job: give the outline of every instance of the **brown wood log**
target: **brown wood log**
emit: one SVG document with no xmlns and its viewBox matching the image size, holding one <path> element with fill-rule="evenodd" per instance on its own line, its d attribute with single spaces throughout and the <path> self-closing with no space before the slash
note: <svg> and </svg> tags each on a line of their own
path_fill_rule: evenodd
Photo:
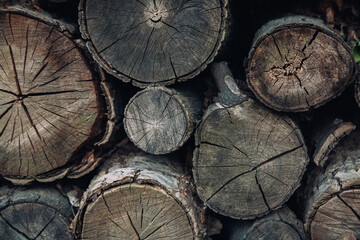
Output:
<svg viewBox="0 0 360 240">
<path fill-rule="evenodd" d="M 248 98 L 243 98 L 239 93 L 239 104 L 227 106 L 222 103 L 217 103 L 209 107 L 195 133 L 195 141 L 196 147 L 193 160 L 193 172 L 198 194 L 208 207 L 220 214 L 239 219 L 252 219 L 266 214 L 272 210 L 278 209 L 286 202 L 300 184 L 300 180 L 305 171 L 308 161 L 307 150 L 301 133 L 296 124 L 289 118 L 268 109 Z M 226 73 L 221 77 L 222 81 L 230 76 Z M 222 82 L 218 78 L 216 82 Z M 235 87 L 235 83 L 229 85 Z M 232 92 L 241 93 L 237 90 Z M 221 74 L 216 77 L 220 78 Z"/>
<path fill-rule="evenodd" d="M 100 77 L 92 70 L 83 56 L 78 46 L 72 38 L 72 30 L 66 25 L 57 20 L 52 20 L 48 15 L 23 8 L 10 6 L 0 12 L 0 141 L 0 175 L 18 184 L 27 183 L 35 179 L 39 181 L 51 181 L 69 174 L 74 163 L 74 159 L 79 157 L 85 146 L 92 146 L 101 135 L 102 131 L 100 125 L 104 116 L 103 102 L 100 91 Z M 82 161 L 77 167 L 88 169 L 86 163 L 91 165 L 95 162 Z"/>
<path fill-rule="evenodd" d="M 61 195 L 59 191 L 54 188 L 41 186 L 31 188 L 2 186 L 0 189 L 0 239 L 12 240 L 47 239 L 60 239 L 69 240 L 74 239 L 70 226 L 72 215 L 72 211 L 71 206 L 68 200 L 65 196 Z"/>
<path fill-rule="evenodd" d="M 144 151 L 153 154 L 164 154 L 172 152 L 180 148 L 189 138 L 193 132 L 196 123 L 201 117 L 202 104 L 201 99 L 197 92 L 186 89 L 180 89 L 176 90 L 163 87 L 149 87 L 139 92 L 130 100 L 125 109 L 124 126 L 129 139 L 138 147 Z"/>
<path fill-rule="evenodd" d="M 302 16 L 294 16 L 271 21 L 258 30 L 254 39 L 252 48 L 249 54 L 247 64 L 247 81 L 250 88 L 254 92 L 258 99 L 268 106 L 279 111 L 292 111 L 296 112 L 309 110 L 320 106 L 341 94 L 346 87 L 351 83 L 356 74 L 355 64 L 352 55 L 350 46 L 342 40 L 343 39 L 318 20 Z"/>
<path fill-rule="evenodd" d="M 306 238 L 303 225 L 301 221 L 297 219 L 294 213 L 290 209 L 284 206 L 278 210 L 274 211 L 267 215 L 261 218 L 255 220 L 241 221 L 234 221 L 230 222 L 225 226 L 226 230 L 225 233 L 228 237 L 229 240 L 256 240 L 260 239 L 277 240 L 281 239 L 286 240 L 305 240 Z"/>
<path fill-rule="evenodd" d="M 360 138 L 360 132 L 358 129 L 342 140 L 329 157 L 328 161 L 329 163 L 325 170 L 315 169 L 312 173 L 309 178 L 301 200 L 305 204 L 302 212 L 304 216 L 305 226 L 305 230 L 311 239 L 328 240 L 340 238 L 342 234 L 349 232 L 353 234 L 356 238 L 360 238 L 360 219 L 359 215 L 360 211 L 360 191 L 359 187 L 360 181 L 360 164 L 359 160 Z"/>
<path fill-rule="evenodd" d="M 153 1 L 127 0 L 116 1 L 90 0 L 80 0 L 80 29 L 89 49 L 95 58 L 107 72 L 126 82 L 130 81 L 134 84 L 141 87 L 156 84 L 170 84 L 178 80 L 186 80 L 192 78 L 205 68 L 215 57 L 224 37 L 227 12 L 227 0 L 197 0 L 193 1 L 177 0 L 168 1 L 160 0 Z"/>
<path fill-rule="evenodd" d="M 204 213 L 197 204 L 189 184 L 189 178 L 179 171 L 167 158 L 126 151 L 118 150 L 105 162 L 97 176 L 93 179 L 83 197 L 79 211 L 74 221 L 75 230 L 78 237 L 82 239 L 106 239 L 110 238 L 125 239 L 201 239 L 205 236 Z"/>
</svg>

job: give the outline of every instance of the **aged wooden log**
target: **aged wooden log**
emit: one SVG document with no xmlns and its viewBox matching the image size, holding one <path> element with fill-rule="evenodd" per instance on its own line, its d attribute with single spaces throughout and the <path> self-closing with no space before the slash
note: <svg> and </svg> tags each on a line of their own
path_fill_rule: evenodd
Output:
<svg viewBox="0 0 360 240">
<path fill-rule="evenodd" d="M 193 132 L 196 122 L 201 118 L 202 102 L 200 96 L 196 93 L 188 89 L 178 90 L 161 87 L 149 87 L 139 92 L 130 100 L 125 109 L 124 118 L 124 126 L 129 139 L 138 147 L 144 151 L 153 154 L 164 154 L 172 152 L 181 147 L 189 138 Z"/>
<path fill-rule="evenodd" d="M 282 239 L 285 240 L 305 240 L 306 238 L 303 225 L 301 221 L 297 219 L 294 213 L 290 209 L 285 206 L 284 205 L 281 209 L 274 211 L 267 215 L 261 218 L 255 220 L 239 221 L 234 220 L 229 223 L 225 225 L 225 233 L 229 240 L 255 240 L 259 239 L 276 240 Z"/>
<path fill-rule="evenodd" d="M 100 92 L 99 77 L 91 70 L 71 36 L 70 30 L 58 21 L 53 20 L 48 24 L 44 23 L 49 17 L 43 17 L 39 20 L 39 13 L 35 16 L 27 16 L 24 9 L 20 14 L 9 10 L 0 11 L 0 160 L 1 167 L 0 175 L 17 183 L 26 183 L 35 179 L 42 181 L 50 181 L 68 174 L 72 161 L 80 152 L 83 147 L 94 143 L 102 131 L 100 127 L 104 113 L 103 102 Z"/>
<path fill-rule="evenodd" d="M 315 169 L 310 176 L 303 194 L 301 202 L 305 203 L 303 212 L 305 224 L 305 230 L 311 239 L 339 239 L 343 233 L 349 232 L 353 234 L 356 238 L 360 238 L 360 215 L 360 191 L 359 187 L 360 181 L 360 163 L 359 159 L 360 155 L 359 148 L 360 150 L 360 133 L 358 129 L 352 133 L 343 139 L 330 155 L 328 161 L 329 163 L 325 170 L 321 169 Z"/>
<path fill-rule="evenodd" d="M 289 198 L 298 186 L 308 163 L 307 149 L 300 131 L 295 123 L 287 117 L 276 113 L 248 98 L 243 98 L 240 93 L 238 104 L 228 106 L 221 103 L 217 103 L 209 107 L 202 120 L 195 134 L 195 141 L 196 147 L 193 160 L 193 172 L 199 197 L 204 201 L 206 205 L 216 212 L 233 218 L 244 219 L 251 219 L 264 215 L 272 210 L 280 208 Z M 230 81 L 228 74 L 221 76 L 223 82 L 225 77 Z M 235 83 L 230 86 L 236 87 Z M 237 90 L 232 92 L 241 93 Z"/>
<path fill-rule="evenodd" d="M 346 87 L 351 83 L 354 78 L 356 70 L 354 60 L 351 53 L 351 47 L 346 43 L 335 33 L 318 20 L 302 16 L 294 16 L 271 21 L 262 27 L 256 34 L 253 45 L 248 57 L 247 66 L 247 81 L 250 88 L 263 103 L 272 108 L 279 111 L 306 111 L 320 106 L 341 94 Z"/>
<path fill-rule="evenodd" d="M 127 151 L 117 150 L 110 158 L 106 160 L 97 176 L 93 179 L 83 197 L 79 211 L 74 221 L 76 235 L 82 239 L 107 239 L 112 238 L 123 239 L 203 239 L 205 233 L 204 214 L 196 202 L 189 184 L 189 178 L 178 171 L 170 161 L 163 157 L 134 153 Z"/>
<path fill-rule="evenodd" d="M 62 239 L 67 240 L 74 239 L 70 227 L 72 215 L 72 211 L 71 206 L 67 198 L 54 188 L 42 186 L 29 188 L 21 187 L 14 187 L 2 186 L 0 189 L 0 233 L 1 239 L 14 240 L 25 239 Z"/>
<path fill-rule="evenodd" d="M 79 8 L 80 12 L 80 22 L 83 38 L 87 40 L 87 45 L 96 60 L 110 73 L 126 82 L 132 81 L 135 85 L 143 87 L 154 84 L 170 84 L 178 80 L 184 80 L 192 78 L 202 70 L 212 61 L 218 50 L 224 37 L 227 9 L 227 0 L 196 0 L 192 1 L 178 0 L 165 1 L 161 0 L 150 1 L 130 0 L 113 1 L 93 0 L 81 0 Z"/>
</svg>

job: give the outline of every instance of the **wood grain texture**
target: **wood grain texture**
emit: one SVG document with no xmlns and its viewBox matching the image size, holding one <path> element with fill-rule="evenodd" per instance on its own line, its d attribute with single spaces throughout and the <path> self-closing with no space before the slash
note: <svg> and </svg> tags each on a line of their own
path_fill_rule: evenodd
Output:
<svg viewBox="0 0 360 240">
<path fill-rule="evenodd" d="M 46 172 L 48 177 L 53 177 L 51 171 L 65 166 L 70 160 L 75 152 L 85 143 L 93 138 L 100 131 L 95 128 L 101 115 L 100 103 L 98 97 L 99 93 L 93 75 L 77 47 L 73 41 L 54 27 L 32 18 L 23 16 L 13 13 L 0 12 L 0 136 L 0 162 L 2 166 L 0 174 L 6 177 L 32 179 Z"/>
<path fill-rule="evenodd" d="M 212 61 L 218 50 L 224 37 L 227 0 L 172 0 L 168 1 L 160 0 L 131 0 L 109 1 L 95 0 L 82 0 L 79 7 L 81 31 L 84 38 L 88 40 L 87 45 L 97 61 L 110 73 L 126 82 L 130 81 L 134 84 L 142 87 L 152 84 L 170 84 L 178 80 L 184 80 L 192 78 L 202 70 Z"/>
<path fill-rule="evenodd" d="M 138 153 L 137 154 L 121 151 L 117 151 L 111 158 L 106 160 L 99 173 L 92 181 L 83 198 L 79 212 L 76 217 L 74 224 L 77 235 L 83 239 L 190 239 L 202 239 L 205 233 L 204 226 L 200 219 L 202 211 L 192 197 L 192 193 L 188 185 L 189 179 L 179 172 L 172 165 L 168 165 L 166 158 Z"/>
<path fill-rule="evenodd" d="M 220 104 L 212 105 L 204 116 L 195 134 L 196 147 L 193 162 L 193 172 L 198 194 L 208 207 L 217 212 L 230 217 L 240 219 L 251 219 L 262 216 L 272 210 L 278 209 L 292 194 L 299 185 L 308 161 L 307 150 L 301 132 L 293 122 L 287 117 L 273 112 L 250 99 L 238 105 L 226 107 Z"/>
<path fill-rule="evenodd" d="M 247 81 L 250 88 L 261 101 L 268 106 L 276 110 L 283 111 L 307 111 L 322 105 L 341 94 L 346 87 L 351 83 L 354 78 L 356 70 L 354 60 L 351 54 L 351 49 L 340 37 L 318 20 L 300 16 L 290 17 L 271 21 L 262 27 L 258 32 L 255 37 L 252 48 L 249 54 L 247 65 Z"/>
<path fill-rule="evenodd" d="M 125 109 L 124 126 L 129 139 L 138 147 L 144 151 L 153 154 L 163 154 L 172 152 L 180 148 L 190 137 L 195 127 L 196 121 L 199 120 L 202 108 L 201 98 L 196 93 L 189 90 L 183 92 L 163 87 L 150 87 L 139 92 L 130 100 Z"/>
<path fill-rule="evenodd" d="M 0 235 L 2 239 L 13 240 L 26 240 L 35 239 L 39 240 L 56 239 L 60 239 L 69 240 L 74 239 L 70 229 L 70 219 L 72 216 L 71 206 L 67 198 L 60 194 L 57 190 L 46 187 L 35 187 L 31 189 L 4 186 L 0 188 Z"/>
</svg>

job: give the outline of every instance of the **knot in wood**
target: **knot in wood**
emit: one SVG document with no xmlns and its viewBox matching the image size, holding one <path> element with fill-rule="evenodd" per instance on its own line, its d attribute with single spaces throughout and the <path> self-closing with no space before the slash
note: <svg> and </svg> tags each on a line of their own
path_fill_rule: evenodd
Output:
<svg viewBox="0 0 360 240">
<path fill-rule="evenodd" d="M 162 16 L 159 10 L 155 10 L 157 11 L 154 11 L 150 17 L 150 20 L 155 23 L 160 21 L 162 17 Z"/>
</svg>

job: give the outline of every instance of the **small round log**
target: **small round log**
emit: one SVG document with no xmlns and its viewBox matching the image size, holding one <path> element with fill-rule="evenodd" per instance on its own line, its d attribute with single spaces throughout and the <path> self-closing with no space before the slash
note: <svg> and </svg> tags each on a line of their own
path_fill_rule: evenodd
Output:
<svg viewBox="0 0 360 240">
<path fill-rule="evenodd" d="M 274 211 L 267 215 L 261 218 L 255 220 L 241 221 L 233 221 L 227 224 L 225 232 L 228 236 L 228 240 L 255 240 L 260 239 L 277 240 L 281 239 L 286 240 L 305 240 L 306 238 L 304 228 L 302 222 L 296 218 L 295 214 L 291 210 L 284 205 L 281 209 Z"/>
<path fill-rule="evenodd" d="M 189 90 L 185 91 L 178 91 L 163 87 L 150 87 L 137 93 L 129 102 L 125 109 L 124 126 L 129 139 L 138 147 L 144 151 L 153 154 L 164 154 L 172 152 L 180 148 L 190 137 L 195 127 L 196 121 L 200 119 L 202 107 L 201 99 L 196 93 Z"/>
<path fill-rule="evenodd" d="M 89 49 L 95 58 L 107 72 L 126 82 L 132 81 L 135 85 L 142 87 L 154 84 L 170 84 L 178 80 L 186 80 L 192 78 L 205 68 L 215 57 L 224 37 L 227 12 L 226 8 L 227 0 L 197 0 L 193 1 L 177 0 L 166 1 L 162 0 L 149 1 L 139 0 L 114 0 L 110 1 L 96 0 L 81 0 L 79 8 L 80 12 L 80 29 Z"/>
<path fill-rule="evenodd" d="M 70 33 L 52 22 L 47 25 L 44 21 L 48 18 L 44 17 L 39 21 L 37 17 L 5 11 L 0 11 L 0 147 L 0 175 L 18 183 L 26 183 L 34 179 L 51 180 L 65 176 L 69 169 L 71 160 L 86 145 L 92 144 L 102 131 L 100 127 L 103 115 L 102 100 L 97 76 L 91 70 L 74 41 L 70 37 Z"/>
<path fill-rule="evenodd" d="M 250 51 L 247 64 L 247 81 L 250 88 L 255 93 L 256 97 L 266 105 L 278 111 L 292 111 L 296 112 L 309 110 L 320 106 L 340 95 L 343 91 L 353 80 L 356 72 L 354 60 L 351 51 L 351 47 L 346 43 L 335 33 L 318 20 L 302 16 L 294 16 L 272 21 L 262 27 L 256 34 L 251 51 Z"/>
<path fill-rule="evenodd" d="M 35 187 L 28 189 L 21 187 L 13 188 L 15 187 L 2 186 L 0 189 L 0 236 L 4 239 L 10 240 L 27 239 L 60 239 L 69 240 L 74 239 L 70 227 L 72 212 L 71 206 L 67 198 L 54 188 L 42 187 Z"/>
<path fill-rule="evenodd" d="M 204 239 L 204 215 L 192 196 L 192 191 L 189 187 L 188 178 L 166 163 L 170 160 L 162 157 L 124 152 L 119 150 L 106 160 L 98 175 L 94 177 L 82 200 L 79 211 L 74 222 L 76 235 L 82 239 L 106 239 L 110 238 L 123 239 L 160 239 L 164 238 L 173 239 Z"/>
</svg>

